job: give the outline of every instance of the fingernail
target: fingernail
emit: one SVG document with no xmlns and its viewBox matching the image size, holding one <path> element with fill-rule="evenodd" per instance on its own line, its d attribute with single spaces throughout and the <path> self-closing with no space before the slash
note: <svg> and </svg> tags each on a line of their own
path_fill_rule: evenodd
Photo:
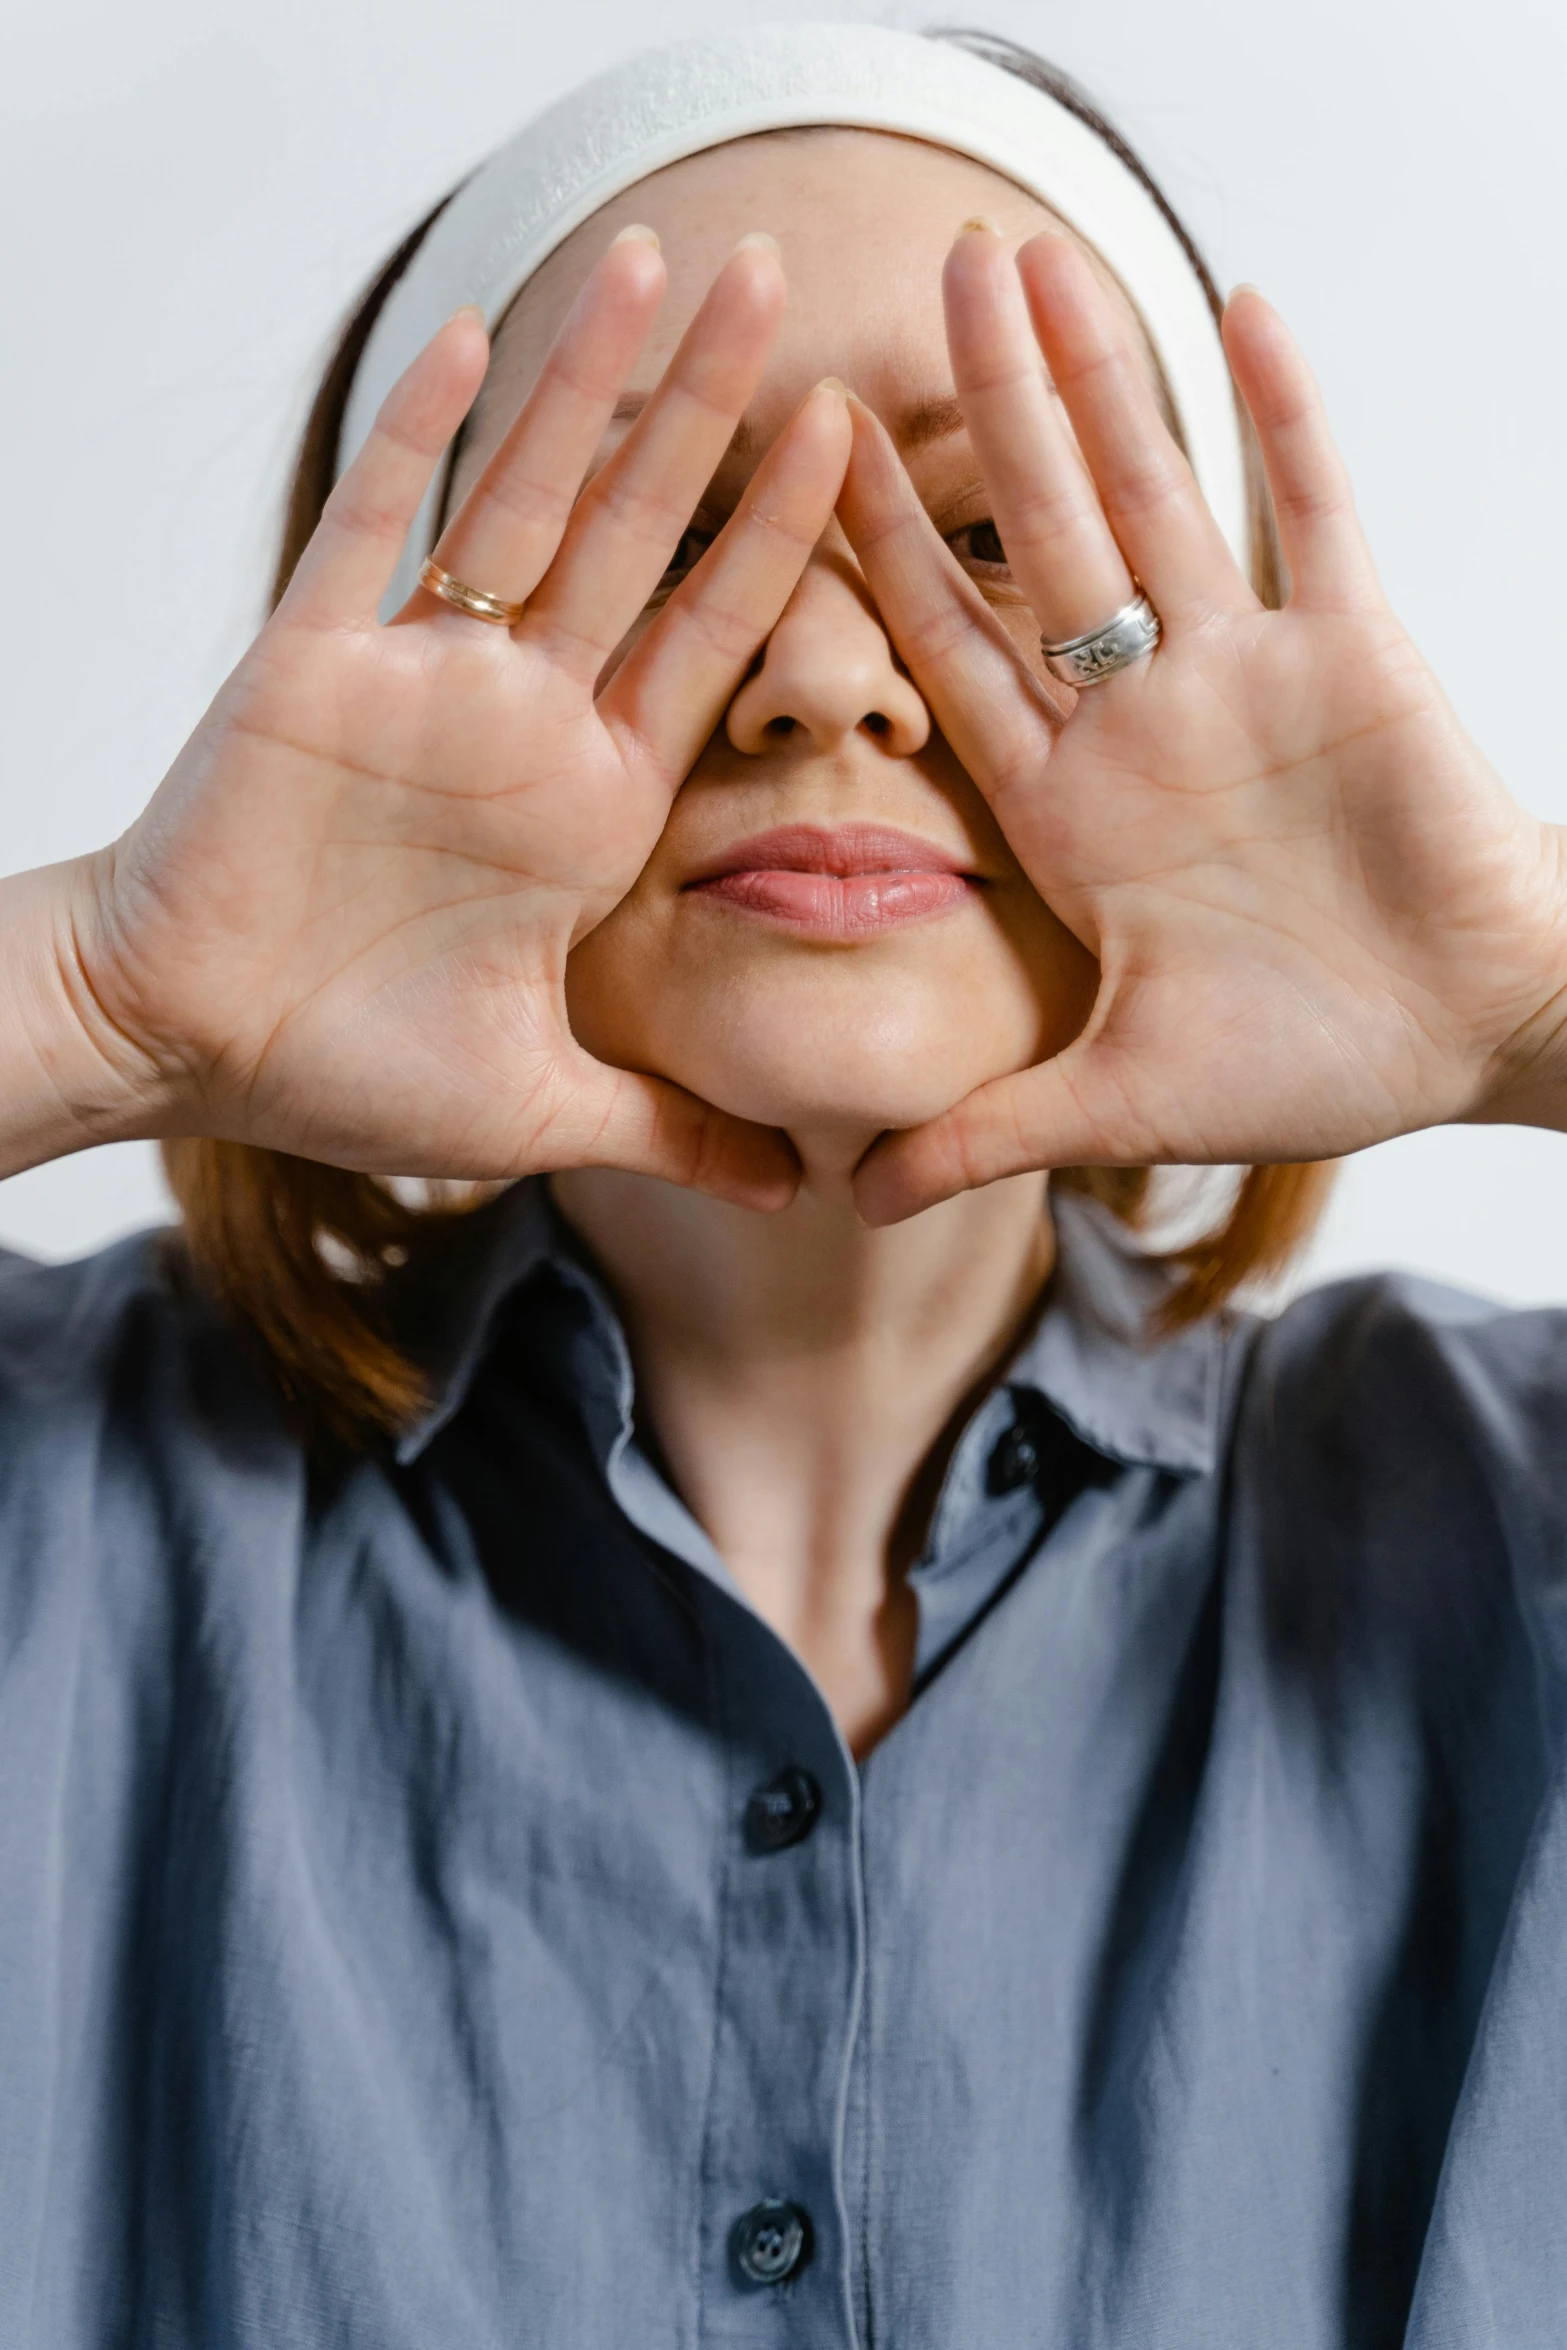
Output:
<svg viewBox="0 0 1567 2350">
<path fill-rule="evenodd" d="M 448 326 L 461 318 L 470 317 L 478 321 L 482 328 L 487 325 L 484 309 L 478 304 L 470 303 L 459 306 L 450 316 L 446 322 Z"/>
<path fill-rule="evenodd" d="M 999 236 L 1000 232 L 995 223 L 987 217 L 976 215 L 965 220 L 961 225 L 959 234 L 986 234 Z"/>
<path fill-rule="evenodd" d="M 835 376 L 830 375 L 820 379 L 813 389 L 818 392 L 830 392 L 845 398 L 849 397 L 849 388 L 843 380 Z"/>
<path fill-rule="evenodd" d="M 622 228 L 612 240 L 612 246 L 628 242 L 636 242 L 650 246 L 656 251 L 661 251 L 661 241 L 656 231 L 650 225 L 635 223 Z"/>
<path fill-rule="evenodd" d="M 749 249 L 764 250 L 776 258 L 781 258 L 781 251 L 777 240 L 767 232 L 758 230 L 749 233 L 740 239 L 735 249 L 737 253 Z"/>
</svg>

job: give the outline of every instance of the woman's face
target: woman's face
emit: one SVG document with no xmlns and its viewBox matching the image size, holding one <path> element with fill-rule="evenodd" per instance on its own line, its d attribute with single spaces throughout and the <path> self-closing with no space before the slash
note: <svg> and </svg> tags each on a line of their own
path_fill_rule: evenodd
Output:
<svg viewBox="0 0 1567 2350">
<path fill-rule="evenodd" d="M 1032 889 L 891 645 L 840 528 L 834 523 L 673 805 L 663 835 L 634 889 L 572 952 L 567 997 L 574 1032 L 601 1059 L 668 1077 L 728 1111 L 788 1130 L 805 1145 L 858 1151 L 875 1132 L 935 1116 L 981 1082 L 1059 1050 L 1081 1026 L 1093 997 L 1094 964 Z M 891 430 L 931 518 L 1036 667 L 1037 629 L 1008 577 L 953 393 L 939 299 L 942 260 L 961 221 L 982 213 L 1014 244 L 1053 221 L 1041 206 L 985 168 L 912 139 L 824 128 L 745 140 L 694 157 L 643 181 L 577 232 L 530 281 L 505 321 L 455 477 L 459 495 L 500 440 L 581 282 L 614 231 L 638 219 L 658 230 L 669 270 L 669 296 L 628 392 L 650 391 L 717 269 L 742 233 L 760 227 L 778 238 L 790 287 L 787 317 L 765 378 L 668 574 L 667 593 L 729 515 L 757 462 L 806 392 L 824 375 L 840 376 Z M 604 440 L 600 462 L 630 427 L 618 420 Z"/>
</svg>

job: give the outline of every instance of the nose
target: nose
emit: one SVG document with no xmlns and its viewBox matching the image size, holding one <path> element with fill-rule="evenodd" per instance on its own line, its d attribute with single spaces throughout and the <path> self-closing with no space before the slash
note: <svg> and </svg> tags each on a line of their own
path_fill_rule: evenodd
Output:
<svg viewBox="0 0 1567 2350">
<path fill-rule="evenodd" d="M 765 644 L 759 664 L 732 700 L 725 723 L 729 741 L 740 752 L 758 756 L 792 735 L 803 735 L 815 751 L 833 751 L 863 731 L 891 755 L 907 757 L 924 748 L 932 728 L 923 697 L 899 667 L 848 545 L 835 523 L 817 549 Z"/>
</svg>

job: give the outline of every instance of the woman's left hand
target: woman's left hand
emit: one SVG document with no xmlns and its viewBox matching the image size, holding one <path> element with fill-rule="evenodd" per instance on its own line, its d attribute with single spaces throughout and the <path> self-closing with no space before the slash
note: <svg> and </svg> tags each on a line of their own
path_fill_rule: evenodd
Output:
<svg viewBox="0 0 1567 2350">
<path fill-rule="evenodd" d="M 981 1087 L 942 1118 L 879 1142 L 856 1179 L 863 1214 L 888 1223 L 961 1189 L 1026 1169 L 1064 1165 L 1297 1161 L 1339 1155 L 1418 1126 L 1465 1118 L 1567 1124 L 1567 860 L 1562 833 L 1519 808 L 1471 741 L 1383 597 L 1310 374 L 1273 310 L 1249 290 L 1228 305 L 1225 344 L 1262 444 L 1292 586 L 1283 611 L 1265 609 L 1236 564 L 1161 416 L 1143 365 L 1086 263 L 1062 236 L 1038 236 L 1012 261 L 998 236 L 970 230 L 954 246 L 944 286 L 955 381 L 1010 567 L 1048 640 L 1063 641 L 1098 625 L 1142 587 L 1163 622 L 1154 654 L 1075 697 L 1030 666 L 932 527 L 884 431 L 860 404 L 840 514 L 901 655 L 1042 897 L 1100 963 L 1100 987 L 1087 1027 L 1056 1059 Z M 1086 467 L 1050 395 L 1042 350 Z"/>
</svg>

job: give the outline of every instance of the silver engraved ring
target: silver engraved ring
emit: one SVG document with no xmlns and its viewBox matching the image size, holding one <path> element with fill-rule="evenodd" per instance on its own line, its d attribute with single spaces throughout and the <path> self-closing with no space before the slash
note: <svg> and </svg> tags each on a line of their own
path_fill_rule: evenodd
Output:
<svg viewBox="0 0 1567 2350">
<path fill-rule="evenodd" d="M 1159 643 L 1162 633 L 1161 621 L 1146 597 L 1141 593 L 1101 625 L 1072 640 L 1056 643 L 1040 639 L 1047 669 L 1058 679 L 1078 689 L 1102 682 L 1151 652 Z"/>
</svg>

